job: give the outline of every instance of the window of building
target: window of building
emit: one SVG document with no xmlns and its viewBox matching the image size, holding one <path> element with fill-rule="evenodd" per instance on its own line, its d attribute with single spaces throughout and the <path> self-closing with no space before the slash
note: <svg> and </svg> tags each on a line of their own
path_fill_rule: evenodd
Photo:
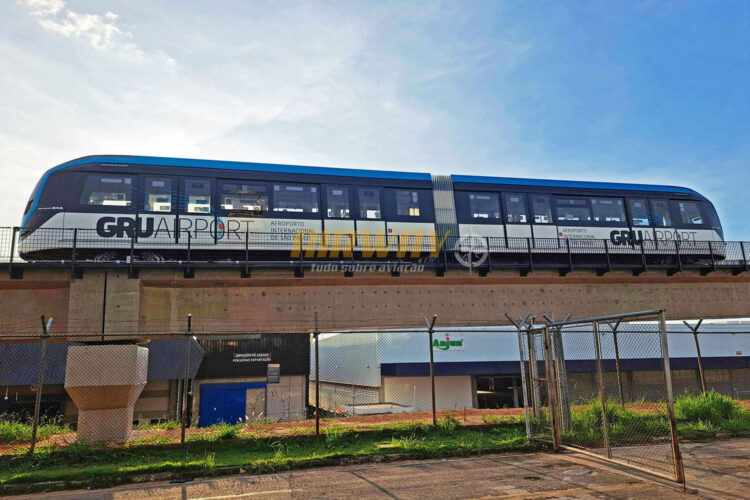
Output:
<svg viewBox="0 0 750 500">
<path fill-rule="evenodd" d="M 558 223 L 590 223 L 592 220 L 592 215 L 588 200 L 584 198 L 560 198 L 555 198 L 555 205 Z"/>
<path fill-rule="evenodd" d="M 274 189 L 273 212 L 279 212 L 294 213 L 315 214 L 319 213 L 319 199 L 317 186 L 297 184 L 275 184 Z"/>
<path fill-rule="evenodd" d="M 369 188 L 360 188 L 358 191 L 358 198 L 360 219 L 381 219 L 381 213 L 380 190 Z"/>
<path fill-rule="evenodd" d="M 619 198 L 604 198 L 596 197 L 590 199 L 593 217 L 593 221 L 597 223 L 626 224 L 626 219 L 623 200 Z"/>
<path fill-rule="evenodd" d="M 132 203 L 133 178 L 128 176 L 100 174 L 93 174 L 86 177 L 81 197 L 81 205 L 98 206 L 130 207 Z"/>
<path fill-rule="evenodd" d="M 679 215 L 681 225 L 704 225 L 704 220 L 698 202 L 692 201 L 675 201 Z"/>
<path fill-rule="evenodd" d="M 326 204 L 327 212 L 326 216 L 329 218 L 351 218 L 350 207 L 349 189 L 344 187 L 329 187 L 326 188 Z"/>
<path fill-rule="evenodd" d="M 187 203 L 186 212 L 200 214 L 211 214 L 211 181 L 207 179 L 186 179 L 184 182 L 185 189 L 184 190 Z"/>
<path fill-rule="evenodd" d="M 163 212 L 168 213 L 172 211 L 172 179 L 166 178 L 146 177 L 144 189 L 144 210 L 150 212 Z"/>
<path fill-rule="evenodd" d="M 224 182 L 221 184 L 220 197 L 221 208 L 228 211 L 241 211 L 250 212 L 254 214 L 264 214 L 268 212 L 269 208 L 269 195 L 267 186 L 263 184 L 251 183 L 229 182 Z"/>
<path fill-rule="evenodd" d="M 629 199 L 628 204 L 630 212 L 630 220 L 632 226 L 650 226 L 650 219 L 647 201 L 644 199 Z"/>
<path fill-rule="evenodd" d="M 481 219 L 486 220 L 493 219 L 497 220 L 501 218 L 499 195 L 496 193 L 469 193 L 468 197 L 471 216 L 474 219 Z"/>
<path fill-rule="evenodd" d="M 419 193 L 416 191 L 398 190 L 395 192 L 396 208 L 396 212 L 397 216 L 408 217 L 418 217 L 421 215 L 419 201 Z"/>
<path fill-rule="evenodd" d="M 653 217 L 653 225 L 659 227 L 671 227 L 672 225 L 671 214 L 667 200 L 655 200 L 650 200 L 651 210 Z"/>
<path fill-rule="evenodd" d="M 503 193 L 503 197 L 506 223 L 515 224 L 524 224 L 528 222 L 528 218 L 526 200 L 526 195 L 518 193 Z"/>
<path fill-rule="evenodd" d="M 533 214 L 533 224 L 549 224 L 553 223 L 551 205 L 549 196 L 539 195 L 531 195 L 531 202 Z"/>
</svg>

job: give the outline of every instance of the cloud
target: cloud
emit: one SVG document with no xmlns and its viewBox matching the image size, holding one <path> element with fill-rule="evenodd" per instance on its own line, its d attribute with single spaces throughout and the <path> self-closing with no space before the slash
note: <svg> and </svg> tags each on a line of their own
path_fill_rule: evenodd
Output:
<svg viewBox="0 0 750 500">
<path fill-rule="evenodd" d="M 64 0 L 16 0 L 19 5 L 28 9 L 31 15 L 38 18 L 38 23 L 44 30 L 66 38 L 82 40 L 91 47 L 99 51 L 107 51 L 133 61 L 145 61 L 149 56 L 139 45 L 134 42 L 132 33 L 120 27 L 118 15 L 109 11 L 103 14 L 83 13 L 77 12 L 67 7 Z M 170 64 L 174 64 L 174 60 L 161 52 L 156 55 Z"/>
</svg>

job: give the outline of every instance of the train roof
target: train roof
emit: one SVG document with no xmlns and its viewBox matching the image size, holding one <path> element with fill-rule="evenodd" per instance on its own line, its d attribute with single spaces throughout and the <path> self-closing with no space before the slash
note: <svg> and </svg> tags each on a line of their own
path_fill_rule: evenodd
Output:
<svg viewBox="0 0 750 500">
<path fill-rule="evenodd" d="M 325 167 L 214 160 L 122 155 L 95 155 L 78 158 L 56 166 L 46 173 L 45 177 L 55 172 L 89 164 L 153 166 L 168 167 L 262 172 L 307 175 L 317 175 L 343 177 L 419 181 L 430 181 L 432 176 L 428 173 Z M 482 184 L 571 189 L 659 192 L 701 196 L 691 188 L 665 185 L 629 183 L 558 180 L 502 177 L 491 177 L 467 175 L 451 175 L 452 181 L 458 184 Z"/>
</svg>

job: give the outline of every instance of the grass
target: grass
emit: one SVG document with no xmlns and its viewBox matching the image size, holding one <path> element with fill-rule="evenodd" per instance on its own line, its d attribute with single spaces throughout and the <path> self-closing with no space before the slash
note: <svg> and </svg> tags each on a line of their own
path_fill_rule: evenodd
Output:
<svg viewBox="0 0 750 500">
<path fill-rule="evenodd" d="M 401 456 L 413 458 L 423 458 L 467 455 L 488 452 L 532 450 L 532 445 L 527 444 L 523 426 L 516 423 L 500 424 L 490 428 L 462 428 L 455 419 L 442 419 L 437 429 L 421 424 L 400 424 L 364 431 L 349 431 L 342 427 L 325 428 L 323 437 L 307 436 L 266 437 L 260 438 L 238 432 L 235 426 L 216 426 L 206 433 L 207 438 L 190 440 L 184 448 L 178 445 L 150 444 L 112 448 L 75 444 L 64 447 L 43 447 L 32 457 L 26 456 L 0 457 L 0 486 L 27 484 L 51 481 L 85 481 L 89 486 L 108 485 L 126 482 L 135 475 L 169 472 L 178 474 L 200 474 L 225 468 L 239 467 L 249 472 L 271 472 L 320 464 L 342 459 L 361 459 L 377 456 Z"/>
<path fill-rule="evenodd" d="M 30 423 L 16 420 L 12 415 L 0 415 L 0 444 L 13 444 L 30 442 L 32 434 L 32 426 Z M 70 432 L 69 428 L 58 421 L 54 419 L 39 419 L 43 422 L 38 426 L 37 435 L 39 440 L 46 439 L 56 434 Z"/>
<path fill-rule="evenodd" d="M 680 396 L 675 403 L 675 413 L 678 420 L 694 422 L 704 422 L 719 426 L 722 422 L 742 417 L 746 411 L 740 406 L 738 402 L 727 396 L 713 391 L 710 391 L 703 394 L 688 394 Z"/>
</svg>

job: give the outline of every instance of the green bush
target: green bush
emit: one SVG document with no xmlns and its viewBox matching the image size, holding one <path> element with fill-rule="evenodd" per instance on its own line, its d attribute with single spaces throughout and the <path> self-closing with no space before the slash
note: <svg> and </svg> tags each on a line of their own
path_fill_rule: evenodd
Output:
<svg viewBox="0 0 750 500">
<path fill-rule="evenodd" d="M 0 415 L 0 444 L 30 442 L 32 434 L 32 427 L 31 423 L 15 420 L 12 415 Z M 69 432 L 69 428 L 61 423 L 60 419 L 40 419 L 42 420 L 38 428 L 37 435 L 37 440 L 43 440 L 48 438 L 53 435 Z"/>
<path fill-rule="evenodd" d="M 694 422 L 704 422 L 719 425 L 725 421 L 740 417 L 743 415 L 743 409 L 736 401 L 729 397 L 714 391 L 701 394 L 686 394 L 679 397 L 675 403 L 675 410 L 676 418 L 681 421 Z"/>
<path fill-rule="evenodd" d="M 745 411 L 744 414 L 722 422 L 721 429 L 734 436 L 746 435 L 750 435 L 750 415 Z"/>
<path fill-rule="evenodd" d="M 447 433 L 452 433 L 460 426 L 460 422 L 455 418 L 451 416 L 447 416 L 437 419 L 437 428 L 440 432 Z"/>
<path fill-rule="evenodd" d="M 154 423 L 148 423 L 140 424 L 135 428 L 138 430 L 174 430 L 180 428 L 180 422 L 175 420 L 165 420 Z"/>
</svg>

